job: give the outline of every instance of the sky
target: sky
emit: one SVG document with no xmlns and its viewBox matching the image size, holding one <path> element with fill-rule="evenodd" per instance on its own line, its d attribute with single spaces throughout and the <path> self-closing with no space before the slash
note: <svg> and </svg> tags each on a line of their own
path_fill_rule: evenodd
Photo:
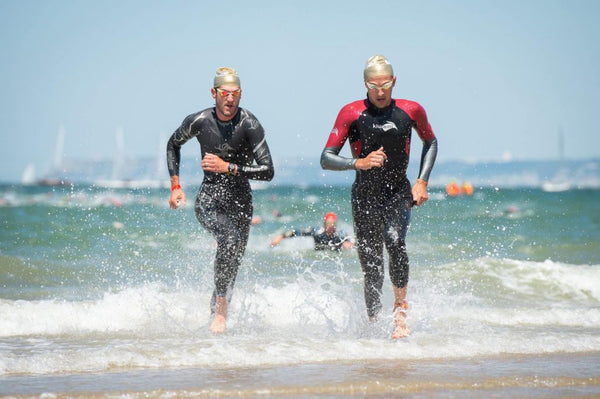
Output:
<svg viewBox="0 0 600 399">
<path fill-rule="evenodd" d="M 122 129 L 126 156 L 157 156 L 163 141 L 181 124 L 185 116 L 214 105 L 210 90 L 216 67 L 231 66 L 239 72 L 243 91 L 241 106 L 250 110 L 262 122 L 274 160 L 299 157 L 313 163 L 317 162 L 341 106 L 367 96 L 361 75 L 367 58 L 381 53 L 390 59 L 398 80 L 392 96 L 419 102 L 424 107 L 439 142 L 438 160 L 557 159 L 559 130 L 564 134 L 564 157 L 574 160 L 600 157 L 600 24 L 600 1 L 592 0 L 383 0 L 376 2 L 345 0 L 321 1 L 153 1 L 119 0 L 85 1 L 63 0 L 0 0 L 0 108 L 1 160 L 0 181 L 19 181 L 27 164 L 34 163 L 39 176 L 52 165 L 59 128 L 66 132 L 62 155 L 69 159 L 112 159 L 116 149 L 116 131 Z M 183 147 L 183 156 L 199 154 L 196 141 Z M 413 140 L 413 157 L 421 152 L 418 140 Z"/>
</svg>

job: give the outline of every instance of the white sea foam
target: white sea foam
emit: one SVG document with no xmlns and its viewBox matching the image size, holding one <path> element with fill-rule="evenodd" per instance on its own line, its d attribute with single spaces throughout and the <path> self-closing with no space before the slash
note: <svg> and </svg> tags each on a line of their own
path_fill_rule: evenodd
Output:
<svg viewBox="0 0 600 399">
<path fill-rule="evenodd" d="M 365 319 L 361 280 L 351 273 L 315 273 L 308 267 L 292 279 L 280 279 L 267 284 L 242 279 L 231 303 L 228 331 L 224 336 L 213 336 L 208 332 L 210 291 L 201 289 L 177 289 L 154 283 L 107 293 L 100 298 L 83 301 L 51 300 L 1 300 L 0 305 L 0 374 L 101 371 L 137 367 L 256 366 L 272 364 L 289 364 L 337 360 L 451 358 L 508 353 L 543 353 L 600 351 L 600 306 L 594 281 L 598 281 L 598 268 L 547 262 L 540 263 L 482 258 L 471 262 L 444 265 L 438 268 L 439 279 L 429 279 L 434 271 L 416 271 L 409 292 L 409 322 L 413 334 L 401 342 L 390 341 L 392 295 L 386 285 L 384 292 L 384 314 L 374 325 Z M 498 285 L 496 292 L 479 289 L 491 282 Z M 544 295 L 546 290 L 563 285 L 563 291 Z M 520 299 L 511 304 L 510 294 Z"/>
</svg>

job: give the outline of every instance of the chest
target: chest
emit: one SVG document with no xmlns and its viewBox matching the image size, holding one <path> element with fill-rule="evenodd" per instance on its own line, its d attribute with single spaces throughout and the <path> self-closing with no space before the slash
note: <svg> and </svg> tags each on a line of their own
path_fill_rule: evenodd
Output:
<svg viewBox="0 0 600 399">
<path fill-rule="evenodd" d="M 224 158 L 234 153 L 238 153 L 244 150 L 248 147 L 248 143 L 245 130 L 242 123 L 235 121 L 224 122 L 212 120 L 197 126 L 196 137 L 202 148 L 203 153 L 209 152 Z"/>
<path fill-rule="evenodd" d="M 361 141 L 363 151 L 368 153 L 382 147 L 388 152 L 401 153 L 406 151 L 406 147 L 409 143 L 414 122 L 406 112 L 398 108 L 393 107 L 385 112 L 372 113 L 367 110 L 362 113 L 356 121 L 350 134 L 352 141 Z"/>
</svg>

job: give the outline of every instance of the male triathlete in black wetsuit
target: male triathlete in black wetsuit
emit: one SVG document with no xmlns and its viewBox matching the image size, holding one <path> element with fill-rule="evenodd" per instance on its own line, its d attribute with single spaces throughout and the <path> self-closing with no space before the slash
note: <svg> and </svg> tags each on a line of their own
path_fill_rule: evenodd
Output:
<svg viewBox="0 0 600 399">
<path fill-rule="evenodd" d="M 342 232 L 336 232 L 337 215 L 333 212 L 329 212 L 325 214 L 323 227 L 319 229 L 312 227 L 301 230 L 295 229 L 289 230 L 275 237 L 271 242 L 271 246 L 273 247 L 279 244 L 283 239 L 300 236 L 311 236 L 314 240 L 314 250 L 326 250 L 339 251 L 343 249 L 351 249 L 354 245 L 351 239 Z"/>
<path fill-rule="evenodd" d="M 171 208 L 176 209 L 180 203 L 185 202 L 185 195 L 179 183 L 180 149 L 183 144 L 195 137 L 200 144 L 202 159 L 201 165 L 204 172 L 204 178 L 196 198 L 195 211 L 197 219 L 216 239 L 217 247 L 214 269 L 215 288 L 211 302 L 211 310 L 215 315 L 210 330 L 218 334 L 224 331 L 228 304 L 237 273 L 247 244 L 253 210 L 251 189 L 248 179 L 271 180 L 274 174 L 272 158 L 266 142 L 263 128 L 255 116 L 245 109 L 239 107 L 241 92 L 238 76 L 232 68 L 218 68 L 211 91 L 216 107 L 206 109 L 188 116 L 170 138 L 167 145 L 167 164 L 171 179 L 172 193 L 169 201 Z"/>
<path fill-rule="evenodd" d="M 382 307 L 380 299 L 384 279 L 383 256 L 384 243 L 389 255 L 389 272 L 395 295 L 395 328 L 391 338 L 398 338 L 410 334 L 406 324 L 406 291 L 408 280 L 409 264 L 405 243 L 413 205 L 421 206 L 428 198 L 426 185 L 437 154 L 437 140 L 429 123 L 424 109 L 416 102 L 392 98 L 392 90 L 396 81 L 391 65 L 384 56 L 375 56 L 368 59 L 364 74 L 365 84 L 368 90 L 366 99 L 353 102 L 343 107 L 339 113 L 321 157 L 321 164 L 324 169 L 341 170 L 356 170 L 356 177 L 352 187 L 352 207 L 359 258 L 365 279 L 364 290 L 368 316 L 372 319 L 376 318 Z M 411 132 L 414 127 L 423 143 L 420 171 L 415 185 L 412 189 L 406 174 L 409 159 Z M 341 157 L 339 153 L 347 139 L 350 143 L 353 158 Z"/>
</svg>

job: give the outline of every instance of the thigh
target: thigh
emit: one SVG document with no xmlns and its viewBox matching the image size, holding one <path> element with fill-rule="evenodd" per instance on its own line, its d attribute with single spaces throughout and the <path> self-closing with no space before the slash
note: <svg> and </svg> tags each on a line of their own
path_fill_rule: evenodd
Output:
<svg viewBox="0 0 600 399">
<path fill-rule="evenodd" d="M 375 205 L 367 199 L 357 197 L 353 197 L 352 204 L 353 218 L 357 249 L 363 271 L 370 267 L 374 267 L 378 268 L 383 261 L 383 227 L 384 227 L 382 215 Z"/>
<path fill-rule="evenodd" d="M 404 245 L 410 224 L 412 210 L 412 199 L 400 197 L 393 198 L 385 205 L 384 216 L 384 238 L 386 245 Z"/>
</svg>

